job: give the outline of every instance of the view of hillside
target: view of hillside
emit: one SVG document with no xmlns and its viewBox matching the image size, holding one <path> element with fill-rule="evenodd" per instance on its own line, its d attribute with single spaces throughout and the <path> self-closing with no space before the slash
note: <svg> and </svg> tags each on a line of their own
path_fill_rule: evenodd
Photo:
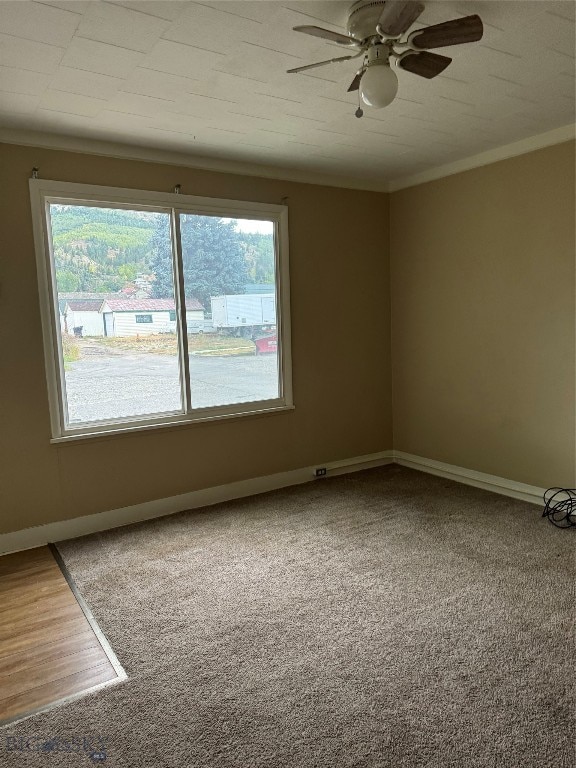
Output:
<svg viewBox="0 0 576 768">
<path fill-rule="evenodd" d="M 170 219 L 167 213 L 71 205 L 51 204 L 50 209 L 58 292 L 81 292 L 114 293 L 126 289 L 139 277 L 147 277 L 151 296 L 164 299 L 173 295 L 172 261 L 170 239 Z M 235 220 L 206 216 L 187 215 L 182 217 L 182 245 L 186 294 L 209 307 L 209 296 L 224 293 L 243 293 L 247 284 L 274 284 L 274 247 L 272 233 L 242 231 Z"/>
</svg>

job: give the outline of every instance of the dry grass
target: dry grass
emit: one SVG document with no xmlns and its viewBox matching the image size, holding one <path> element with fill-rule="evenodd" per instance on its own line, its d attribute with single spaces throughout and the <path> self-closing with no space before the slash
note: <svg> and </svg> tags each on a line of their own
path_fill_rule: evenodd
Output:
<svg viewBox="0 0 576 768">
<path fill-rule="evenodd" d="M 167 333 L 143 336 L 119 337 L 103 337 L 78 340 L 85 345 L 97 346 L 115 353 L 129 352 L 134 353 L 176 355 L 178 350 L 176 335 Z M 255 352 L 255 344 L 249 340 L 211 334 L 190 334 L 188 338 L 188 345 L 190 353 L 203 352 L 224 354 L 228 351 L 238 354 L 249 354 Z"/>
<path fill-rule="evenodd" d="M 62 335 L 62 343 L 63 359 L 65 364 L 79 360 L 81 356 L 81 348 L 78 342 L 79 340 L 63 332 Z"/>
</svg>

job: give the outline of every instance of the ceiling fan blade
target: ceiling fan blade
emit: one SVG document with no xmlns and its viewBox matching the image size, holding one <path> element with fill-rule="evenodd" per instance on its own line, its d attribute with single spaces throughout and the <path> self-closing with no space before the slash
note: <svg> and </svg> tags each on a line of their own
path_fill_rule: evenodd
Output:
<svg viewBox="0 0 576 768">
<path fill-rule="evenodd" d="M 287 70 L 287 73 L 297 73 L 305 71 L 311 69 L 334 63 L 344 61 L 346 61 L 356 57 L 352 55 L 347 56 L 339 57 L 307 65 L 302 66 Z"/>
<path fill-rule="evenodd" d="M 398 37 L 408 29 L 421 14 L 425 7 L 423 3 L 411 1 L 405 2 L 401 0 L 386 0 L 378 25 L 384 34 L 391 37 Z"/>
<path fill-rule="evenodd" d="M 430 79 L 435 77 L 445 70 L 452 60 L 451 58 L 424 51 L 422 52 L 407 52 L 399 56 L 397 64 L 405 70 L 425 78 Z"/>
<path fill-rule="evenodd" d="M 360 82 L 365 71 L 366 70 L 361 70 L 361 71 L 357 73 L 348 89 L 347 88 L 348 92 L 351 92 L 359 90 L 360 84 Z"/>
<path fill-rule="evenodd" d="M 479 15 L 471 15 L 439 24 L 430 26 L 420 30 L 416 30 L 409 35 L 408 40 L 409 44 L 418 49 L 431 49 L 478 41 L 483 37 L 483 25 Z"/>
<path fill-rule="evenodd" d="M 331 31 L 317 26 L 308 25 L 294 27 L 293 30 L 317 37 L 348 46 L 356 46 L 361 44 L 361 41 L 347 35 Z"/>
</svg>

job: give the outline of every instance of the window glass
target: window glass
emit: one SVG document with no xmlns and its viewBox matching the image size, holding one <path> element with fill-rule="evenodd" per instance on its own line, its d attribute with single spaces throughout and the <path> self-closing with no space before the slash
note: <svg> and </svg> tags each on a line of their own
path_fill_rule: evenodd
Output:
<svg viewBox="0 0 576 768">
<path fill-rule="evenodd" d="M 276 288 L 274 226 L 270 221 L 186 214 L 181 214 L 180 221 L 183 272 L 186 304 L 191 397 L 192 409 L 279 398 L 280 393 L 277 342 Z"/>
<path fill-rule="evenodd" d="M 70 426 L 156 414 L 182 412 L 184 407 L 176 330 L 174 324 L 169 325 L 169 312 L 175 308 L 175 301 L 170 231 L 170 213 L 53 203 L 49 205 L 51 242 L 56 283 L 63 379 L 64 423 Z M 155 286 L 160 279 L 163 284 L 163 302 L 154 300 Z"/>
<path fill-rule="evenodd" d="M 279 205 L 204 198 L 179 194 L 100 187 L 36 179 L 30 181 L 52 433 L 56 440 L 123 430 L 293 408 L 291 391 L 287 248 L 287 208 Z"/>
</svg>

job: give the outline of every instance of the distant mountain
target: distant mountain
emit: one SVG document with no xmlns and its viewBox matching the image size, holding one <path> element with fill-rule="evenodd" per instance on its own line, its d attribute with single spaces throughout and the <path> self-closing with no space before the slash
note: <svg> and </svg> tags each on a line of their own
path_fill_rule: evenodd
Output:
<svg viewBox="0 0 576 768">
<path fill-rule="evenodd" d="M 61 205 L 51 205 L 52 238 L 59 291 L 85 291 L 106 293 L 119 291 L 127 283 L 134 281 L 137 275 L 148 272 L 153 254 L 153 239 L 163 214 L 115 209 Z"/>
<path fill-rule="evenodd" d="M 172 291 L 172 278 L 169 216 L 165 213 L 85 206 L 51 204 L 50 213 L 58 292 L 115 293 L 138 283 L 138 279 L 148 276 L 153 295 Z M 274 251 L 273 236 L 265 234 L 235 231 L 232 223 L 214 217 L 188 216 L 183 232 L 184 262 L 186 277 L 191 287 L 201 276 L 205 297 L 221 293 L 221 277 L 227 272 L 232 274 L 229 279 L 243 285 L 247 282 L 274 285 Z M 222 236 L 228 228 L 232 229 L 233 237 Z M 194 274 L 186 273 L 189 263 Z M 196 233 L 197 223 L 203 235 Z"/>
</svg>

